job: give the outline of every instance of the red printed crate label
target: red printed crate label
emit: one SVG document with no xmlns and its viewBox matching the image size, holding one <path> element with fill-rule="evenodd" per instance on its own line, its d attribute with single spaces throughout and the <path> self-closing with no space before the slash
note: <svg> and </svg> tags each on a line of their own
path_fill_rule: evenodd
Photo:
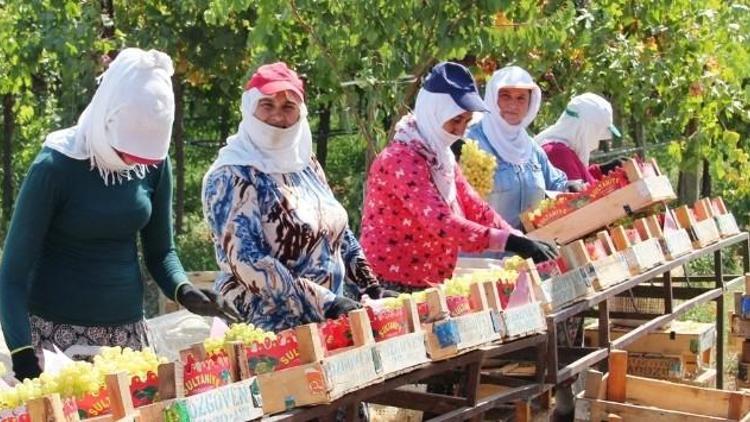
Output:
<svg viewBox="0 0 750 422">
<path fill-rule="evenodd" d="M 422 303 L 417 303 L 417 309 L 419 318 L 421 323 L 425 323 L 429 318 L 429 307 L 427 303 L 425 302 L 420 302 Z"/>
<path fill-rule="evenodd" d="M 134 406 L 139 407 L 151 404 L 154 402 L 158 393 L 159 383 L 159 379 L 157 375 L 152 372 L 148 372 L 145 380 L 141 380 L 139 377 L 135 376 L 131 379 L 130 390 Z"/>
<path fill-rule="evenodd" d="M 31 422 L 31 419 L 25 406 L 20 406 L 14 409 L 7 409 L 0 411 L 0 422 Z"/>
<path fill-rule="evenodd" d="M 379 341 L 405 334 L 406 330 L 405 317 L 403 309 L 391 309 L 385 308 L 376 311 L 373 307 L 367 306 L 367 310 L 375 340 Z"/>
<path fill-rule="evenodd" d="M 89 393 L 81 398 L 76 400 L 76 404 L 80 418 L 86 418 L 99 416 L 109 414 L 110 412 L 110 399 L 106 387 L 101 387 L 98 393 L 94 394 Z"/>
<path fill-rule="evenodd" d="M 263 343 L 254 342 L 250 345 L 244 347 L 251 374 L 256 375 L 275 371 L 299 365 L 301 364 L 297 339 L 295 333 L 291 330 L 286 330 L 277 334 L 276 339 L 273 340 L 266 338 Z"/>
<path fill-rule="evenodd" d="M 328 352 L 347 347 L 353 346 L 353 340 L 350 326 L 348 318 L 344 316 L 334 320 L 327 320 L 319 325 L 320 334 L 323 339 Z"/>
<path fill-rule="evenodd" d="M 471 311 L 470 302 L 467 296 L 450 296 L 446 298 L 446 299 L 449 312 L 452 317 L 455 317 L 467 314 Z"/>
<path fill-rule="evenodd" d="M 628 185 L 629 183 L 626 173 L 621 167 L 612 171 L 600 180 L 588 187 L 585 192 L 590 198 L 591 202 L 593 202 L 609 195 L 619 189 Z"/>
<path fill-rule="evenodd" d="M 204 392 L 230 383 L 231 379 L 229 359 L 225 353 L 222 351 L 211 355 L 208 359 L 198 361 L 194 359 L 193 355 L 189 355 L 184 366 L 184 385 L 186 397 Z"/>
</svg>

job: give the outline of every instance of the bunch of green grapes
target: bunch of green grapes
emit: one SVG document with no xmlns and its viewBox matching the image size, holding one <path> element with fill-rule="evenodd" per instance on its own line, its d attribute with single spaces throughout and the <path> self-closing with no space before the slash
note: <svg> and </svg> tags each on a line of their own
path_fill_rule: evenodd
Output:
<svg viewBox="0 0 750 422">
<path fill-rule="evenodd" d="M 204 348 L 208 354 L 211 354 L 220 351 L 223 347 L 225 343 L 224 337 L 217 338 L 213 337 L 204 339 L 203 344 Z"/>
<path fill-rule="evenodd" d="M 89 393 L 96 394 L 104 384 L 104 377 L 91 363 L 83 361 L 75 361 L 63 367 L 57 375 L 48 377 L 43 383 L 43 389 L 50 393 L 54 392 L 58 393 L 63 397 L 72 397 L 81 398 Z"/>
<path fill-rule="evenodd" d="M 13 409 L 22 405 L 31 400 L 41 397 L 45 394 L 43 388 L 41 381 L 38 379 L 26 379 L 22 382 L 9 389 L 0 390 L 0 410 Z"/>
<path fill-rule="evenodd" d="M 382 306 L 384 309 L 395 310 L 401 309 L 403 306 L 403 299 L 401 294 L 399 297 L 393 298 L 387 298 L 382 300 Z"/>
<path fill-rule="evenodd" d="M 130 376 L 137 376 L 143 380 L 147 377 L 148 372 L 158 373 L 158 366 L 163 363 L 167 362 L 165 358 L 158 357 L 151 348 L 145 348 L 140 351 L 135 351 L 131 348 L 109 347 L 104 347 L 98 355 L 94 357 L 94 367 L 103 382 L 105 375 L 120 372 L 125 372 Z"/>
<path fill-rule="evenodd" d="M 446 280 L 444 283 L 444 291 L 446 296 L 468 296 L 470 291 L 470 286 L 473 282 L 470 275 L 466 276 L 461 276 Z"/>
<path fill-rule="evenodd" d="M 461 150 L 460 166 L 463 173 L 467 180 L 471 185 L 483 198 L 487 198 L 493 190 L 495 172 L 497 165 L 495 157 L 480 148 L 477 141 L 472 139 L 467 139 Z"/>
<path fill-rule="evenodd" d="M 503 266 L 505 270 L 515 271 L 518 272 L 522 271 L 526 269 L 526 263 L 525 259 L 521 258 L 522 257 L 516 255 L 505 259 L 503 262 Z"/>
<path fill-rule="evenodd" d="M 238 323 L 236 324 L 232 324 L 229 329 L 225 334 L 224 338 L 225 342 L 234 341 L 239 341 L 247 345 L 251 345 L 254 341 L 262 344 L 267 338 L 272 341 L 277 339 L 276 333 L 268 332 L 256 327 L 252 324 L 244 323 Z"/>
</svg>

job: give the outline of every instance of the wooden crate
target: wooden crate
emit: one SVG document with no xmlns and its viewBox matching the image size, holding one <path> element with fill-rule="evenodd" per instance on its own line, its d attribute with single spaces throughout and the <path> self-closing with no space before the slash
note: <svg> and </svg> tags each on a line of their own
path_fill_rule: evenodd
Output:
<svg viewBox="0 0 750 422">
<path fill-rule="evenodd" d="M 580 268 L 575 268 L 562 274 L 553 276 L 540 282 L 542 289 L 547 300 L 544 308 L 547 313 L 555 312 L 572 303 L 585 298 L 593 291 L 591 281 L 587 276 L 586 272 Z"/>
<path fill-rule="evenodd" d="M 687 230 L 680 228 L 676 230 L 669 230 L 665 232 L 662 228 L 657 215 L 651 215 L 634 221 L 634 225 L 642 239 L 651 238 L 656 238 L 659 243 L 664 257 L 669 260 L 673 260 L 681 256 L 689 253 L 693 251 L 692 241 Z M 672 211 L 668 209 L 665 211 L 671 215 Z M 675 221 L 676 224 L 680 225 Z"/>
<path fill-rule="evenodd" d="M 617 284 L 626 280 L 630 277 L 630 271 L 625 256 L 619 252 L 615 250 L 608 232 L 602 231 L 597 234 L 598 239 L 601 240 L 608 254 L 606 257 L 594 261 L 589 254 L 583 240 L 576 241 L 562 247 L 561 252 L 571 268 L 579 268 L 583 273 L 585 278 L 595 291 L 599 291 L 604 290 L 610 286 Z"/>
<path fill-rule="evenodd" d="M 718 197 L 711 200 L 706 199 L 705 206 L 713 215 L 721 237 L 729 237 L 740 233 L 739 227 L 733 214 L 726 208 L 723 198 Z"/>
<path fill-rule="evenodd" d="M 377 360 L 380 363 L 381 375 L 386 378 L 392 377 L 418 366 L 425 364 L 429 362 L 426 345 L 425 337 L 425 333 L 421 325 L 415 302 L 410 298 L 403 300 L 404 312 L 406 316 L 408 333 L 381 341 L 375 343 L 374 351 Z"/>
<path fill-rule="evenodd" d="M 427 300 L 431 322 L 423 325 L 426 332 L 426 343 L 428 356 L 434 361 L 446 359 L 475 349 L 482 345 L 498 340 L 502 337 L 502 326 L 499 313 L 500 303 L 495 283 L 490 281 L 482 283 L 476 283 L 471 286 L 470 299 L 472 310 L 469 314 L 453 317 L 444 317 L 449 314 L 445 295 L 441 287 L 427 289 Z"/>
<path fill-rule="evenodd" d="M 542 227 L 529 232 L 528 236 L 534 239 L 554 241 L 564 244 L 577 240 L 606 226 L 634 212 L 658 203 L 674 199 L 676 196 L 667 176 L 659 174 L 657 169 L 657 175 L 644 177 L 641 173 L 639 167 L 631 160 L 625 164 L 630 184 L 565 216 L 553 221 Z"/>
<path fill-rule="evenodd" d="M 674 355 L 680 355 L 684 353 L 689 353 L 695 355 L 703 355 L 712 350 L 716 342 L 716 328 L 714 324 L 689 321 L 674 321 L 667 327 L 651 332 L 636 340 L 627 347 L 628 352 Z M 584 330 L 584 339 L 586 344 L 590 346 L 598 346 L 598 322 L 594 321 L 586 326 Z M 610 330 L 610 338 L 614 340 L 630 332 L 633 328 L 612 326 Z M 710 363 L 710 359 L 707 361 L 703 358 L 706 363 Z"/>
<path fill-rule="evenodd" d="M 652 236 L 644 220 L 640 220 L 637 225 L 639 237 L 635 242 L 631 242 L 625 231 L 625 227 L 619 226 L 610 229 L 610 233 L 615 249 L 625 256 L 631 275 L 637 275 L 666 261 L 663 254 L 658 240 Z"/>
<path fill-rule="evenodd" d="M 326 356 L 325 347 L 319 334 L 317 324 L 306 324 L 295 329 L 299 346 L 300 359 L 304 364 L 257 376 L 264 414 L 278 413 L 296 407 L 328 403 L 350 392 L 382 380 L 380 373 L 380 367 L 375 356 L 375 346 L 366 310 L 359 309 L 349 313 L 354 346 Z"/>
<path fill-rule="evenodd" d="M 610 355 L 610 371 L 605 376 L 596 371 L 588 371 L 586 378 L 586 390 L 577 395 L 575 417 L 577 421 L 629 420 L 636 421 L 690 422 L 707 421 L 750 421 L 750 394 L 706 388 L 628 375 L 624 372 L 627 365 L 627 352 L 613 351 Z"/>
<path fill-rule="evenodd" d="M 721 236 L 715 220 L 711 218 L 710 211 L 707 211 L 705 203 L 699 200 L 696 205 L 694 213 L 686 204 L 674 210 L 679 224 L 689 232 L 694 249 L 700 249 L 721 240 Z"/>
</svg>

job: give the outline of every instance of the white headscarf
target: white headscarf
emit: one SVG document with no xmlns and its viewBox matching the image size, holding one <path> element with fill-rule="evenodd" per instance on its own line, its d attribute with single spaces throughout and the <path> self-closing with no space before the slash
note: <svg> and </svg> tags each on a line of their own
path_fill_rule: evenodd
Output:
<svg viewBox="0 0 750 422">
<path fill-rule="evenodd" d="M 301 171 L 310 164 L 312 155 L 312 138 L 307 116 L 307 110 L 304 102 L 300 103 L 300 115 L 298 121 L 293 125 L 287 128 L 279 128 L 265 123 L 254 116 L 258 102 L 263 98 L 272 97 L 264 95 L 256 88 L 252 88 L 243 92 L 241 104 L 242 119 L 239 125 L 237 133 L 227 138 L 227 145 L 222 148 L 207 174 L 222 166 L 231 165 L 241 165 L 252 166 L 265 173 L 288 173 Z"/>
<path fill-rule="evenodd" d="M 443 129 L 443 124 L 465 111 L 452 98 L 449 94 L 430 92 L 424 89 L 420 89 L 416 101 L 414 112 L 416 123 L 417 134 L 410 130 L 408 120 L 413 117 L 407 116 L 397 125 L 394 140 L 404 142 L 421 142 L 431 152 L 435 155 L 435 163 L 430 168 L 432 179 L 441 195 L 454 211 L 461 212 L 457 199 L 455 176 L 456 172 L 456 159 L 449 147 L 463 135 L 453 135 Z"/>
<path fill-rule="evenodd" d="M 598 149 L 600 140 L 612 139 L 611 127 L 613 122 L 612 109 L 611 104 L 601 96 L 591 93 L 585 93 L 571 99 L 565 110 L 558 119 L 555 124 L 538 134 L 534 139 L 541 145 L 552 142 L 562 142 L 569 146 L 576 154 L 584 165 L 589 165 L 590 153 Z"/>
<path fill-rule="evenodd" d="M 485 104 L 490 111 L 481 121 L 482 128 L 492 146 L 502 159 L 513 164 L 523 164 L 530 158 L 533 150 L 532 139 L 525 129 L 535 119 L 541 104 L 541 90 L 527 71 L 517 66 L 509 66 L 495 72 L 486 86 L 484 100 Z M 530 102 L 527 114 L 519 125 L 511 125 L 502 118 L 498 104 L 498 91 L 504 88 L 518 88 L 531 90 Z"/>
<path fill-rule="evenodd" d="M 106 185 L 135 177 L 144 178 L 148 167 L 142 164 L 128 165 L 119 157 L 118 151 L 149 160 L 162 160 L 167 156 L 174 117 L 174 98 L 171 81 L 173 67 L 171 59 L 164 53 L 154 50 L 145 51 L 137 48 L 129 48 L 120 52 L 100 78 L 100 84 L 91 101 L 79 118 L 77 126 L 53 132 L 46 139 L 44 145 L 74 159 L 90 161 L 92 167 L 98 170 Z"/>
</svg>

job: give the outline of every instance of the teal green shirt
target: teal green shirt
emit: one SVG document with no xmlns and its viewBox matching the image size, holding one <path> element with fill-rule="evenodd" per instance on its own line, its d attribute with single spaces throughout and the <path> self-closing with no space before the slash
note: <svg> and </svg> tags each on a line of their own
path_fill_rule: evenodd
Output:
<svg viewBox="0 0 750 422">
<path fill-rule="evenodd" d="M 168 160 L 155 167 L 151 167 L 143 179 L 135 178 L 106 186 L 96 169 L 91 169 L 89 160 L 76 160 L 44 147 L 33 162 L 19 192 L 5 244 L 0 271 L 0 320 L 7 345 L 11 351 L 31 345 L 29 313 L 54 322 L 86 326 L 112 326 L 135 322 L 143 318 L 143 281 L 139 267 L 137 237 L 140 232 L 143 255 L 148 270 L 167 297 L 173 300 L 176 287 L 188 279 L 176 254 L 173 238 L 171 202 L 172 193 L 171 168 Z"/>
</svg>

